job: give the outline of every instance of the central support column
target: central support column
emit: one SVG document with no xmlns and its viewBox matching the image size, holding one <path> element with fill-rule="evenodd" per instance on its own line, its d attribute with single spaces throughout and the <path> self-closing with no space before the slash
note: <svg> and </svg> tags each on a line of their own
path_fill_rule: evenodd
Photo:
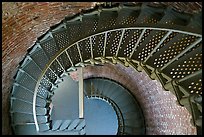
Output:
<svg viewBox="0 0 204 137">
<path fill-rule="evenodd" d="M 78 68 L 79 72 L 78 70 L 78 74 L 79 78 L 78 76 L 79 80 L 79 118 L 84 118 L 84 101 L 83 88 L 84 90 L 83 85 L 83 68 L 81 67 Z"/>
</svg>

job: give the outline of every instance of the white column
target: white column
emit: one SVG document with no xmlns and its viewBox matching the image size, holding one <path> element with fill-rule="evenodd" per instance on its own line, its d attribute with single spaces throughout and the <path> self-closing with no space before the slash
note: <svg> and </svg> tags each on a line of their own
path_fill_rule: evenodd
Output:
<svg viewBox="0 0 204 137">
<path fill-rule="evenodd" d="M 83 118 L 84 116 L 84 101 L 83 88 L 84 90 L 83 85 L 83 69 L 84 68 L 80 67 L 77 69 L 79 70 L 78 74 L 79 82 L 79 118 Z"/>
</svg>

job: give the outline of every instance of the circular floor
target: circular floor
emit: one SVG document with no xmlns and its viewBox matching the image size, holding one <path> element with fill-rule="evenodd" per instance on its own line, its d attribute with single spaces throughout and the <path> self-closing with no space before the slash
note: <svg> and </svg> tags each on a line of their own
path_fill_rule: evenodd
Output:
<svg viewBox="0 0 204 137">
<path fill-rule="evenodd" d="M 116 135 L 117 133 L 118 126 L 118 122 L 116 114 L 114 110 L 111 105 L 107 102 L 101 99 L 95 98 L 91 98 L 89 99 L 85 97 L 84 100 L 84 115 L 86 122 L 86 135 Z"/>
</svg>

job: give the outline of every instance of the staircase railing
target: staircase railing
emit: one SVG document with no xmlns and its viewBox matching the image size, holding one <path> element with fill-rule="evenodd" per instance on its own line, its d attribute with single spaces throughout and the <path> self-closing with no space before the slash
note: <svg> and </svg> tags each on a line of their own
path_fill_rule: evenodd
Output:
<svg viewBox="0 0 204 137">
<path fill-rule="evenodd" d="M 49 61 L 44 69 L 43 69 L 41 74 L 36 84 L 33 99 L 33 117 L 35 122 L 36 128 L 36 130 L 39 131 L 39 127 L 36 114 L 36 100 L 38 89 L 38 88 L 43 77 L 46 74 L 47 70 L 51 69 L 50 67 L 54 61 L 60 62 L 58 60 L 58 59 L 63 53 L 67 53 L 66 54 L 72 63 L 72 67 L 81 66 L 79 67 L 84 67 L 84 64 L 94 64 L 95 62 L 103 64 L 102 63 L 104 59 L 108 62 L 117 63 L 122 63 L 126 66 L 131 66 L 135 68 L 140 71 L 142 67 L 149 75 L 150 75 L 154 78 L 157 78 L 162 84 L 165 89 L 168 90 L 172 91 L 173 93 L 182 91 L 184 95 L 181 97 L 178 97 L 178 94 L 176 94 L 177 98 L 182 101 L 182 97 L 185 96 L 189 93 L 188 91 L 176 90 L 172 86 L 175 87 L 180 87 L 184 86 L 180 83 L 189 77 L 190 76 L 187 76 L 181 79 L 177 79 L 178 82 L 174 82 L 174 84 L 170 86 L 168 86 L 170 81 L 175 80 L 170 77 L 166 75 L 163 71 L 167 66 L 176 61 L 188 51 L 194 47 L 199 43 L 202 41 L 202 36 L 203 35 L 194 33 L 178 30 L 168 29 L 164 28 L 144 27 L 131 27 L 129 28 L 121 28 L 105 31 L 95 34 L 91 35 L 80 40 L 75 42 L 69 46 L 65 47 L 61 49 L 53 56 L 49 59 Z M 102 34 L 105 36 L 105 40 L 104 43 L 108 43 L 106 42 L 107 38 L 107 33 L 118 32 L 116 31 L 120 31 L 124 32 L 121 35 L 119 44 L 120 42 L 121 43 L 125 31 L 129 31 L 127 30 L 142 30 L 142 32 L 129 57 L 125 57 L 117 53 L 120 49 L 120 44 L 116 50 L 117 52 L 116 56 L 106 56 L 107 51 L 105 46 L 107 45 L 105 44 L 104 45 L 103 57 L 94 57 L 94 52 L 93 54 L 94 47 L 92 46 L 92 42 L 91 38 Z M 171 33 L 177 33 L 186 35 L 190 35 L 198 38 L 197 41 L 196 41 L 187 48 L 180 53 L 180 54 L 173 58 L 168 62 L 161 68 L 156 71 L 154 71 L 158 69 L 153 68 L 146 63 L 148 59 L 152 57 L 155 52 L 157 52 L 157 51 L 160 46 Z M 159 31 L 164 31 L 167 33 L 166 34 L 160 41 L 146 58 L 144 61 L 136 60 L 132 58 L 133 55 L 137 48 L 141 38 L 146 30 Z M 91 58 L 84 60 L 81 52 L 78 46 L 79 43 L 86 40 L 89 39 L 91 52 L 91 55 L 87 55 Z M 72 55 L 68 55 L 68 54 L 67 50 L 74 47 L 77 47 L 80 57 L 80 61 L 76 64 L 74 64 L 70 57 Z M 62 66 L 60 63 L 59 63 L 63 70 L 66 71 Z M 190 111 L 192 111 L 192 107 L 191 106 Z M 200 75 L 201 71 L 199 71 Z M 60 79 L 59 76 L 58 79 Z M 193 120 L 196 121 L 196 119 Z"/>
</svg>

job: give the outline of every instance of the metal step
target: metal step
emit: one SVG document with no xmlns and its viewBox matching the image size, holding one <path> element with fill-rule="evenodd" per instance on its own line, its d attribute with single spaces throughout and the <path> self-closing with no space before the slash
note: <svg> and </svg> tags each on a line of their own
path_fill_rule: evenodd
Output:
<svg viewBox="0 0 204 137">
<path fill-rule="evenodd" d="M 76 44 L 74 45 L 70 48 L 69 48 L 66 50 L 69 56 L 72 63 L 75 64 L 82 62 L 81 61 L 78 49 Z M 75 56 L 72 56 L 73 55 Z"/>
<path fill-rule="evenodd" d="M 17 135 L 38 135 L 37 130 L 36 132 L 36 128 L 34 124 L 26 124 L 28 125 L 24 124 L 26 125 L 18 125 L 14 127 L 14 134 Z"/>
<path fill-rule="evenodd" d="M 76 130 L 80 130 L 84 129 L 85 125 L 86 127 L 85 123 L 85 119 L 80 119 L 80 123 L 77 125 Z"/>
<path fill-rule="evenodd" d="M 77 43 L 77 46 L 81 61 L 81 62 L 85 62 L 84 61 L 89 59 L 92 58 L 93 58 L 93 50 L 92 37 L 91 37 L 84 39 L 84 40 Z"/>
<path fill-rule="evenodd" d="M 40 67 L 36 65 L 38 64 L 35 64 L 33 60 L 29 59 L 29 61 L 26 65 L 22 65 L 21 67 L 23 71 L 24 70 L 26 72 L 32 77 L 37 80 L 40 76 L 42 72 L 43 71 L 39 68 Z"/>
<path fill-rule="evenodd" d="M 20 125 L 15 125 L 14 127 L 15 131 L 15 135 L 37 135 L 41 134 L 36 132 L 35 124 L 33 123 L 26 123 L 28 124 Z M 45 123 L 47 124 L 39 124 L 40 130 L 40 132 L 44 132 L 49 130 L 50 129 L 49 124 L 50 123 Z"/>
<path fill-rule="evenodd" d="M 179 79 L 184 77 L 195 72 L 196 71 L 200 69 L 202 69 L 202 59 L 201 61 L 202 55 L 202 46 L 200 42 L 199 47 L 195 48 L 189 52 L 185 54 L 177 60 L 163 70 L 163 73 L 172 78 L 172 79 L 176 78 Z"/>
<path fill-rule="evenodd" d="M 40 135 L 80 135 L 80 131 L 59 131 L 61 130 L 57 131 L 52 131 L 51 130 L 44 132 L 40 132 Z"/>
<path fill-rule="evenodd" d="M 34 51 L 31 55 L 30 53 L 30 56 L 34 62 L 38 65 L 41 70 L 43 70 L 44 69 L 46 65 L 49 60 L 46 55 L 42 48 L 39 46 L 39 44 L 34 45 L 39 48 L 36 48 L 35 53 Z"/>
<path fill-rule="evenodd" d="M 121 44 L 120 49 L 118 53 L 118 57 L 129 57 L 133 51 L 134 48 L 136 43 L 139 41 L 139 38 L 142 33 L 142 29 L 129 29 L 125 31 Z"/>
<path fill-rule="evenodd" d="M 130 119 L 136 119 L 141 120 L 142 119 L 141 114 L 142 113 L 138 110 L 132 110 L 134 111 L 129 111 L 125 113 L 123 113 L 123 116 L 124 120 L 128 119 L 132 120 Z"/>
<path fill-rule="evenodd" d="M 75 129 L 80 122 L 80 119 L 75 119 L 75 121 L 74 119 L 70 125 L 69 124 L 68 130 L 72 130 Z"/>
<path fill-rule="evenodd" d="M 68 30 L 65 28 L 61 28 L 57 30 L 56 29 L 53 33 L 53 31 L 51 32 L 53 37 L 54 38 L 57 45 L 58 45 L 59 49 L 61 49 L 68 46 L 70 42 L 68 38 L 69 38 Z"/>
<path fill-rule="evenodd" d="M 120 87 L 122 86 L 116 85 L 114 86 L 116 87 L 110 90 L 113 90 L 112 94 L 107 95 L 111 98 L 111 99 L 115 101 L 121 98 L 123 98 L 123 95 L 126 94 L 126 90 L 125 92 L 124 88 Z"/>
<path fill-rule="evenodd" d="M 59 50 L 59 49 L 56 44 L 54 39 L 52 38 L 51 33 L 47 34 L 49 35 L 45 40 L 41 40 L 39 44 L 40 44 L 40 46 L 43 50 L 48 59 L 51 59 Z"/>
<path fill-rule="evenodd" d="M 125 131 L 124 132 L 129 135 L 140 135 L 145 133 L 145 129 L 138 128 L 126 126 L 125 124 Z"/>
<path fill-rule="evenodd" d="M 15 97 L 16 96 L 27 96 L 27 93 L 29 97 L 31 93 L 33 97 L 34 91 L 32 91 L 16 83 L 14 83 L 12 88 L 12 92 L 11 95 Z M 42 99 L 46 99 L 47 97 L 48 96 L 43 96 L 38 93 L 37 92 L 37 97 L 41 98 Z"/>
<path fill-rule="evenodd" d="M 30 93 L 30 95 L 28 94 L 18 95 L 20 94 L 11 97 L 12 99 L 16 99 L 21 100 L 25 102 L 27 102 L 31 104 L 33 103 L 33 95 L 32 97 L 33 94 L 29 92 L 26 93 Z M 48 102 L 45 100 L 41 98 L 37 97 L 36 100 L 36 106 L 41 107 L 45 107 Z"/>
<path fill-rule="evenodd" d="M 193 16 L 190 23 L 186 26 L 190 28 L 188 29 L 191 29 L 191 31 L 193 31 L 195 33 L 202 34 L 202 12 L 198 13 L 194 15 Z"/>
<path fill-rule="evenodd" d="M 11 112 L 17 112 L 22 113 L 33 114 L 33 105 L 20 100 L 14 99 L 12 99 L 11 102 Z M 46 115 L 47 111 L 47 109 L 42 107 L 36 107 L 36 114 L 39 115 Z"/>
<path fill-rule="evenodd" d="M 33 115 L 31 114 L 27 114 L 15 112 L 13 113 L 12 114 L 13 125 L 27 123 L 34 123 Z M 48 122 L 48 117 L 50 116 L 37 116 L 37 120 L 39 124 Z"/>
<path fill-rule="evenodd" d="M 54 120 L 52 125 L 52 129 L 50 130 L 55 131 L 67 131 L 65 132 L 70 131 L 78 131 L 82 130 L 85 126 L 85 120 L 83 119 L 77 119 L 73 120 Z"/>
<path fill-rule="evenodd" d="M 65 72 L 65 68 L 63 68 L 62 64 L 57 60 L 59 59 L 55 59 L 55 61 L 52 61 L 54 62 L 50 65 L 51 71 L 52 69 L 55 74 L 55 76 L 56 74 L 59 79 L 61 75 Z"/>
<path fill-rule="evenodd" d="M 81 26 L 83 26 L 81 32 L 84 32 L 83 36 L 84 34 L 84 37 L 90 36 L 88 35 L 94 34 L 95 30 L 96 31 L 98 24 L 99 17 L 98 14 L 88 15 L 88 12 L 86 15 L 82 15 L 82 22 Z"/>
<path fill-rule="evenodd" d="M 99 84 L 104 88 L 101 89 L 102 93 L 103 96 L 108 97 L 110 97 L 108 96 L 114 92 L 115 91 L 111 89 L 114 87 L 115 87 L 113 82 L 107 81 L 103 81 Z"/>
<path fill-rule="evenodd" d="M 53 124 L 52 125 L 52 129 L 50 130 L 54 130 L 52 131 L 57 130 L 58 130 L 63 122 L 63 120 L 56 120 L 52 122 Z"/>
<path fill-rule="evenodd" d="M 111 9 L 99 11 L 99 15 L 98 26 L 96 30 L 96 32 L 101 32 L 106 30 L 110 30 L 114 28 L 116 25 L 116 24 L 118 13 L 116 8 L 114 8 L 116 9 L 112 8 L 114 11 L 109 10 Z"/>
<path fill-rule="evenodd" d="M 70 120 L 67 120 L 63 121 L 63 122 L 60 127 L 59 130 L 66 130 L 64 129 L 68 128 L 72 121 Z"/>
<path fill-rule="evenodd" d="M 139 128 L 143 126 L 144 126 L 142 122 L 141 124 L 141 120 L 133 119 L 126 119 L 125 121 L 124 119 L 124 124 L 130 126 L 134 128 Z"/>
<path fill-rule="evenodd" d="M 64 21 L 66 24 L 67 32 L 69 35 L 69 37 L 67 37 L 68 41 L 70 41 L 70 45 L 74 43 L 73 42 L 80 40 L 80 38 L 84 37 L 83 33 L 81 33 L 82 25 L 81 27 L 82 20 L 81 22 L 79 18 L 78 20 L 74 21 L 72 21 L 68 22 Z"/>
<path fill-rule="evenodd" d="M 34 91 L 35 87 L 37 83 L 35 80 L 34 80 L 29 76 L 27 74 L 20 71 L 18 71 L 15 81 L 19 84 L 22 85 L 22 86 L 27 88 L 33 91 Z"/>
</svg>

